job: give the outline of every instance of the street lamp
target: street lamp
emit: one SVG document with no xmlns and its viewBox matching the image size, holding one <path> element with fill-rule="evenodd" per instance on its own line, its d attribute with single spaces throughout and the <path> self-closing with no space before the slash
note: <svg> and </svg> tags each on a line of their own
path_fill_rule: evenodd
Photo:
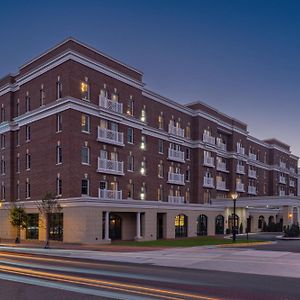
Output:
<svg viewBox="0 0 300 300">
<path fill-rule="evenodd" d="M 235 242 L 236 240 L 236 201 L 238 197 L 238 194 L 235 192 L 231 194 L 231 197 L 233 201 L 234 206 L 233 207 L 233 220 L 232 237 L 232 241 Z"/>
</svg>

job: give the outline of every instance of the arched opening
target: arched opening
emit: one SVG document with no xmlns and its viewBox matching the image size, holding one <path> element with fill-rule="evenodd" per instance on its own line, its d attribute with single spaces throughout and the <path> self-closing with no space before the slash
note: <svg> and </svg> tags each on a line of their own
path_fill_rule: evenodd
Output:
<svg viewBox="0 0 300 300">
<path fill-rule="evenodd" d="M 109 219 L 109 236 L 111 240 L 121 240 L 122 238 L 122 222 L 121 217 L 115 214 L 110 214 Z"/>
<path fill-rule="evenodd" d="M 264 216 L 260 215 L 262 216 L 259 216 L 258 223 L 258 229 L 261 229 L 262 230 L 264 226 L 265 222 Z"/>
<path fill-rule="evenodd" d="M 202 214 L 197 218 L 197 235 L 199 236 L 203 236 L 207 235 L 207 229 L 208 219 L 206 215 Z"/>
<path fill-rule="evenodd" d="M 268 223 L 268 225 L 275 223 L 274 220 L 274 216 L 269 216 Z"/>
<path fill-rule="evenodd" d="M 187 224 L 188 220 L 187 216 L 183 214 L 180 214 L 175 217 L 175 237 L 187 237 L 187 228 L 188 228 Z"/>
<path fill-rule="evenodd" d="M 249 216 L 247 219 L 247 224 L 246 233 L 250 233 L 251 232 L 252 220 L 252 216 Z"/>
<path fill-rule="evenodd" d="M 233 214 L 229 216 L 228 219 L 228 227 L 231 232 L 232 232 L 234 225 L 234 214 Z M 239 216 L 237 215 L 235 215 L 235 220 L 236 232 L 238 232 L 239 226 L 240 225 L 239 222 Z"/>
<path fill-rule="evenodd" d="M 219 215 L 217 217 L 216 215 L 215 222 L 215 234 L 224 234 L 224 216 L 220 215 Z"/>
</svg>

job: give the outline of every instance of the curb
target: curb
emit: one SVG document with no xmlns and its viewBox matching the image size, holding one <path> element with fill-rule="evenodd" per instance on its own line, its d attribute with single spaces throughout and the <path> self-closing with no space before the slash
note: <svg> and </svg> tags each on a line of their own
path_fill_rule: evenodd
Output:
<svg viewBox="0 0 300 300">
<path fill-rule="evenodd" d="M 218 245 L 216 246 L 222 248 L 227 247 L 229 248 L 240 247 L 257 246 L 262 245 L 269 245 L 277 243 L 275 242 L 270 241 L 268 242 L 254 242 L 244 243 L 240 243 L 224 244 Z"/>
</svg>

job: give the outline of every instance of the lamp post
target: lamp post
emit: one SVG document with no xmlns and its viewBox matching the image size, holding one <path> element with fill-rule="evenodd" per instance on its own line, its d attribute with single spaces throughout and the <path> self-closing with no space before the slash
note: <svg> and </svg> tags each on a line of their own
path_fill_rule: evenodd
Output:
<svg viewBox="0 0 300 300">
<path fill-rule="evenodd" d="M 236 201 L 238 197 L 238 194 L 235 192 L 231 194 L 231 197 L 233 201 L 234 206 L 233 207 L 233 220 L 232 237 L 232 241 L 235 242 L 236 240 Z"/>
</svg>

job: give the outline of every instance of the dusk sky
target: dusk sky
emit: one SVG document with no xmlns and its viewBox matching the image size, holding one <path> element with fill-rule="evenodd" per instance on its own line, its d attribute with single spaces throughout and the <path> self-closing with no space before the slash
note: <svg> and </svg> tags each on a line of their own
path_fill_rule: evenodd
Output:
<svg viewBox="0 0 300 300">
<path fill-rule="evenodd" d="M 0 19 L 1 31 L 0 64 L 0 77 L 17 71 L 19 66 L 68 37 L 72 36 L 144 72 L 144 78 L 147 88 L 179 102 L 184 103 L 200 100 L 235 118 L 247 123 L 250 134 L 262 139 L 275 137 L 291 145 L 293 153 L 300 156 L 300 141 L 297 121 L 300 109 L 300 1 L 211 1 L 145 1 L 113 1 L 54 1 L 25 1 L 1 1 Z"/>
</svg>

